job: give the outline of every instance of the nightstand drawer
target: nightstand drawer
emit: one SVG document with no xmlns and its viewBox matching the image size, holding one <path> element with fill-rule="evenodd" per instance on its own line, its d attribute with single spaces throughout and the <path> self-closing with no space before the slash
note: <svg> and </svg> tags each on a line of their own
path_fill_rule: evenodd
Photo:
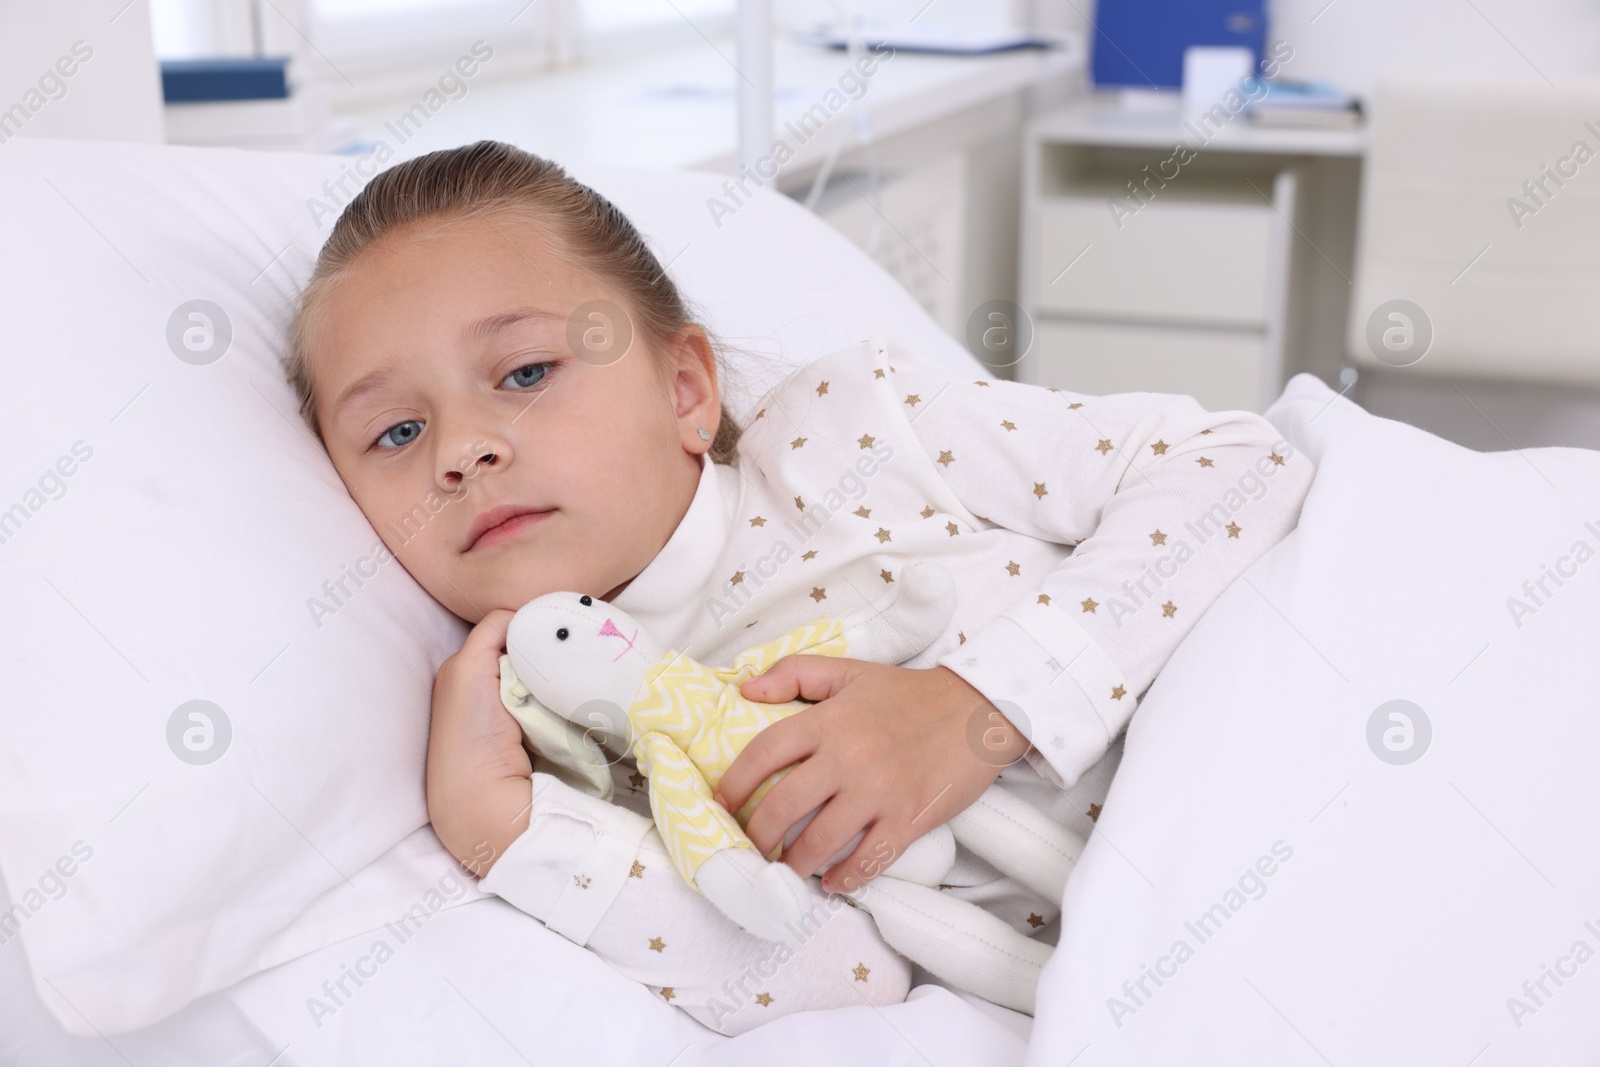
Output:
<svg viewBox="0 0 1600 1067">
<path fill-rule="evenodd" d="M 1267 320 L 1267 277 L 1273 213 L 1269 204 L 1182 202 L 1175 196 L 1146 204 L 1136 213 L 1114 220 L 1107 198 L 1063 196 L 1042 199 L 1038 205 L 1036 308 L 1040 310 L 1101 317 L 1259 327 Z"/>
<path fill-rule="evenodd" d="M 1018 365 L 1018 380 L 1096 395 L 1125 392 L 1179 393 L 1194 396 L 1207 410 L 1246 410 L 1260 412 L 1270 397 L 1263 397 L 1265 338 L 1260 331 L 1173 327 L 1037 320 L 1032 350 Z"/>
</svg>

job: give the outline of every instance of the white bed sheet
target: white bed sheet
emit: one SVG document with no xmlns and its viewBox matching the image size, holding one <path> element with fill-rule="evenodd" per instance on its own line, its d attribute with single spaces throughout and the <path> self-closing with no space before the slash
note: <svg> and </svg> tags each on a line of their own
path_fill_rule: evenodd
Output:
<svg viewBox="0 0 1600 1067">
<path fill-rule="evenodd" d="M 402 944 L 393 933 L 379 930 L 318 950 L 203 998 L 158 1025 L 130 1033 L 91 1038 L 69 1037 L 38 1002 L 14 945 L 0 949 L 0 989 L 8 1022 L 22 1029 L 0 1037 L 0 1063 L 39 1067 L 97 1067 L 132 1063 L 144 1067 L 423 1067 L 449 1062 L 491 1067 L 555 1063 L 622 1063 L 644 1067 L 705 1065 L 855 1063 L 1008 1067 L 1023 1063 L 1031 1019 L 932 983 L 917 986 L 905 1003 L 882 1009 L 865 1007 L 796 1014 L 733 1039 L 714 1034 L 646 988 L 614 973 L 602 960 L 492 896 L 438 911 Z M 367 963 L 359 987 L 348 975 L 379 937 L 396 947 L 391 958 Z M 344 976 L 347 996 L 324 988 Z"/>
<path fill-rule="evenodd" d="M 291 1047 L 294 1067 L 458 1062 L 484 1065 L 587 1062 L 640 1064 L 900 1062 L 999 1065 L 1021 1063 L 1025 1039 L 989 1014 L 940 986 L 921 986 L 906 1003 L 880 1010 L 864 1007 L 798 1014 L 734 1039 L 714 1034 L 646 988 L 615 973 L 604 962 L 496 898 L 440 912 L 334 1015 L 314 1024 L 306 1000 L 355 953 L 365 950 L 366 938 L 326 949 L 244 982 L 230 999 L 273 1042 Z"/>
</svg>

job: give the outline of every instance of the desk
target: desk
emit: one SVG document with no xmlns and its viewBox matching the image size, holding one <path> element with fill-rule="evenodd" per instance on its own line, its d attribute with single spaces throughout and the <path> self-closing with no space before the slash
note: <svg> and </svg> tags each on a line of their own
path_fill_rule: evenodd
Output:
<svg viewBox="0 0 1600 1067">
<path fill-rule="evenodd" d="M 487 137 L 504 140 L 572 166 L 626 166 L 688 168 L 733 173 L 737 166 L 734 41 L 722 38 L 558 70 L 473 84 L 468 95 L 441 108 L 402 146 L 387 128 L 415 102 L 404 97 L 344 113 L 365 140 L 388 139 L 398 159 Z M 957 113 L 1083 69 L 1083 39 L 1072 36 L 1060 48 L 963 57 L 900 53 L 878 64 L 863 95 L 876 139 L 884 140 L 922 128 Z M 774 41 L 774 136 L 784 136 L 785 125 L 821 101 L 850 67 L 847 54 L 780 38 Z M 787 136 L 796 157 L 784 167 L 784 176 L 816 168 L 834 145 L 852 141 L 851 109 L 846 105 L 815 135 L 800 143 Z"/>
<path fill-rule="evenodd" d="M 1033 120 L 1025 131 L 1019 279 L 1020 305 L 1034 327 L 1033 350 L 1016 366 L 1017 379 L 1093 393 L 1148 391 L 1194 394 L 1208 409 L 1264 410 L 1291 374 L 1306 370 L 1330 380 L 1339 372 L 1354 253 L 1355 222 L 1365 129 L 1258 127 L 1241 114 L 1210 125 L 1185 122 L 1176 93 L 1165 101 L 1130 109 L 1105 96 L 1090 93 Z"/>
</svg>

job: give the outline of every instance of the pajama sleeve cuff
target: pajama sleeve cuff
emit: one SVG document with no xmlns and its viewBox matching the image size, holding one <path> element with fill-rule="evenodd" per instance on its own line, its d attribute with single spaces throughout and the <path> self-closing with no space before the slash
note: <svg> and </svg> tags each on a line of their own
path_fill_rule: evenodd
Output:
<svg viewBox="0 0 1600 1067">
<path fill-rule="evenodd" d="M 549 774 L 536 771 L 532 776 L 532 810 L 528 828 L 510 844 L 479 884 L 482 890 L 496 894 L 580 946 L 585 944 L 624 886 L 641 842 L 654 825 L 647 817 L 581 792 Z"/>
<path fill-rule="evenodd" d="M 1032 603 L 1014 605 L 937 661 L 959 675 L 993 703 L 1033 744 L 1025 758 L 1041 775 L 1061 788 L 1071 788 L 1085 770 L 1097 762 L 1127 723 L 1136 703 L 1119 667 L 1071 616 L 1051 605 Z"/>
<path fill-rule="evenodd" d="M 617 972 L 718 1033 L 734 1036 L 789 1014 L 852 1007 L 884 1007 L 904 1000 L 911 984 L 912 966 L 884 941 L 870 916 L 842 896 L 822 894 L 813 877 L 806 884 L 813 904 L 782 942 L 767 942 L 743 931 L 680 877 L 650 819 L 577 790 L 550 775 L 535 772 L 532 785 L 533 812 L 528 829 L 506 849 L 479 884 L 599 957 Z"/>
</svg>

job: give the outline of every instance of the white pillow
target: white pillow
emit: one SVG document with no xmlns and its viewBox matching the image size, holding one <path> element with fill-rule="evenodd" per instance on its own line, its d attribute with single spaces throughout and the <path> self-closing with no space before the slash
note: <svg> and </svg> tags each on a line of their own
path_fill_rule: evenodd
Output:
<svg viewBox="0 0 1600 1067">
<path fill-rule="evenodd" d="M 1162 672 L 1131 721 L 1124 759 L 1084 856 L 1067 887 L 1060 946 L 1044 973 L 1030 1061 L 1095 1063 L 1453 1064 L 1578 1063 L 1600 1044 L 1600 801 L 1597 642 L 1600 626 L 1600 453 L 1567 448 L 1476 454 L 1403 424 L 1375 417 L 1302 374 L 1266 415 L 1319 465 L 1296 531 L 1260 560 L 1211 607 Z"/>
<path fill-rule="evenodd" d="M 0 453 L 0 601 L 7 609 L 0 673 L 0 872 L 18 906 L 0 917 L 0 942 L 21 934 L 41 998 L 72 1033 L 116 1032 L 149 1024 L 205 992 L 383 922 L 438 877 L 439 847 L 428 832 L 395 849 L 424 824 L 423 765 L 432 674 L 468 629 L 423 592 L 399 565 L 373 561 L 378 538 L 299 419 L 276 360 L 291 304 L 331 223 L 329 188 L 356 169 L 349 158 L 24 139 L 0 152 L 0 201 L 11 205 L 0 250 L 0 284 L 8 310 L 3 355 L 8 446 Z M 951 366 L 983 372 L 887 275 L 819 221 L 777 194 L 758 196 L 718 229 L 703 206 L 721 183 L 714 175 L 613 171 L 585 175 L 638 222 L 714 327 L 781 360 L 752 367 L 738 411 L 792 365 L 889 329 Z M 187 317 L 194 300 L 221 310 L 232 338 L 212 363 L 184 347 L 206 342 L 203 322 Z"/>
</svg>

